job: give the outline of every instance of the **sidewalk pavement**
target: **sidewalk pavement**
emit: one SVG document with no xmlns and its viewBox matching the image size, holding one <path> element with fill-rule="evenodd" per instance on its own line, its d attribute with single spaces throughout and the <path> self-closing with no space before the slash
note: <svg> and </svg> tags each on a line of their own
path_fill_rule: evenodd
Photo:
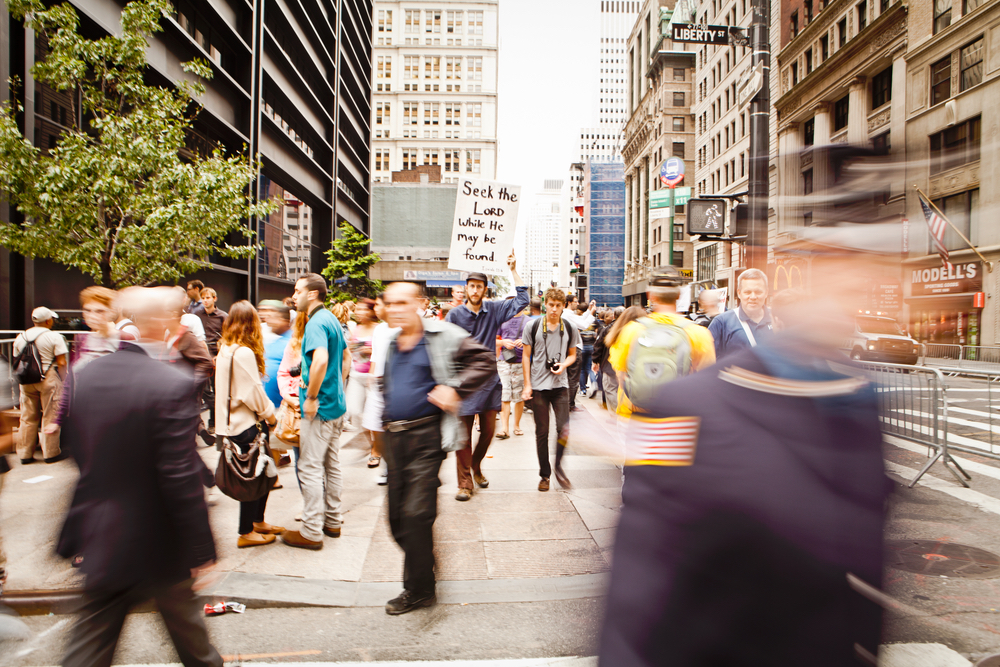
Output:
<svg viewBox="0 0 1000 667">
<path fill-rule="evenodd" d="M 524 434 L 493 442 L 483 468 L 491 487 L 478 490 L 469 502 L 454 501 L 457 486 L 454 454 L 442 464 L 435 541 L 440 600 L 445 603 L 522 602 L 602 596 L 621 502 L 621 473 L 616 463 L 600 456 L 573 455 L 573 432 L 586 433 L 591 438 L 609 426 L 610 415 L 601 409 L 597 399 L 581 398 L 577 403 L 586 409 L 571 416 L 570 451 L 563 462 L 573 488 L 561 489 L 554 479 L 549 493 L 537 492 L 538 474 L 533 418 L 525 413 L 521 424 Z M 218 579 L 202 594 L 212 597 L 243 601 L 254 606 L 381 606 L 401 590 L 403 557 L 388 531 L 385 487 L 376 485 L 377 471 L 367 468 L 368 447 L 365 436 L 356 430 L 343 434 L 341 458 L 344 475 L 343 509 L 345 521 L 341 538 L 325 538 L 322 551 L 297 550 L 280 543 L 244 549 L 237 549 L 238 503 L 215 491 L 208 505 L 216 542 Z M 78 471 L 71 461 L 53 464 L 17 465 L 6 477 L 0 499 L 0 538 L 7 555 L 9 578 L 4 592 L 69 591 L 81 587 L 81 575 L 53 552 Z M 280 469 L 281 489 L 271 492 L 265 520 L 294 530 L 302 502 L 292 466 Z M 219 456 L 212 446 L 198 450 L 213 470 Z M 554 458 L 555 436 L 550 434 L 550 448 Z"/>
</svg>

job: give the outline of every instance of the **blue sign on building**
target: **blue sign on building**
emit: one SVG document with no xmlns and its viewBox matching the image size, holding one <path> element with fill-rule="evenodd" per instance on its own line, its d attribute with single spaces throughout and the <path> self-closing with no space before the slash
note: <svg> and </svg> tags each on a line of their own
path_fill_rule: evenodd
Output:
<svg viewBox="0 0 1000 667">
<path fill-rule="evenodd" d="M 620 163 L 590 163 L 589 209 L 590 213 L 589 238 L 590 242 L 588 266 L 586 266 L 590 299 L 596 301 L 599 306 L 614 306 L 623 305 L 622 288 L 624 282 L 625 198 L 624 165 Z"/>
</svg>

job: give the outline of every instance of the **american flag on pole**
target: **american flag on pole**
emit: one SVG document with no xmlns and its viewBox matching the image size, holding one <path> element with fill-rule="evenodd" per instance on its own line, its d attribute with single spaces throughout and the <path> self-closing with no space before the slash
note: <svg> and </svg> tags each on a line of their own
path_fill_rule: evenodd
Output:
<svg viewBox="0 0 1000 667">
<path fill-rule="evenodd" d="M 655 419 L 632 415 L 627 428 L 625 465 L 691 466 L 693 463 L 700 425 L 700 417 L 683 417 Z"/>
<path fill-rule="evenodd" d="M 927 201 L 921 193 L 917 194 L 933 240 L 934 245 L 945 266 L 950 266 L 949 253 L 944 241 L 944 237 L 948 227 L 948 222 L 943 216 L 939 215 L 929 202 Z"/>
</svg>

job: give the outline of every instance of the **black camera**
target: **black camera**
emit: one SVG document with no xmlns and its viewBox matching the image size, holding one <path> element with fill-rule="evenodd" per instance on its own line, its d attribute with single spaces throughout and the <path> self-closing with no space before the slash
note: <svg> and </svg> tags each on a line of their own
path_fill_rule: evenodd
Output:
<svg viewBox="0 0 1000 667">
<path fill-rule="evenodd" d="M 289 375 L 292 377 L 301 377 L 301 362 L 290 368 L 289 369 Z"/>
<path fill-rule="evenodd" d="M 561 362 L 557 359 L 548 359 L 546 363 L 546 367 L 547 367 L 549 371 L 555 373 L 558 369 Z"/>
</svg>

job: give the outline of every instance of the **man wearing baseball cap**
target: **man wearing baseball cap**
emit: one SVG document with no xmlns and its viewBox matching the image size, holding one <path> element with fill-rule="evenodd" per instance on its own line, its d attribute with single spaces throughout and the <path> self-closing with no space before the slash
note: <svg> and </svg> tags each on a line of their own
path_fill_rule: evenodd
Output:
<svg viewBox="0 0 1000 667">
<path fill-rule="evenodd" d="M 481 466 L 494 435 L 497 415 L 501 408 L 502 387 L 495 367 L 492 376 L 481 388 L 463 401 L 459 414 L 465 426 L 468 437 L 468 446 L 455 452 L 458 472 L 458 492 L 455 498 L 460 501 L 470 500 L 473 492 L 473 482 L 483 488 L 488 487 L 489 481 L 482 473 Z M 497 333 L 501 325 L 526 308 L 529 302 L 529 294 L 516 270 L 516 257 L 511 253 L 508 263 L 516 290 L 516 298 L 499 301 L 486 301 L 487 277 L 481 273 L 470 273 L 466 280 L 466 303 L 450 310 L 446 319 L 469 332 L 472 338 L 488 349 L 494 349 Z M 473 423 L 478 414 L 480 427 L 479 440 L 473 452 L 472 446 Z"/>
<path fill-rule="evenodd" d="M 62 375 L 60 370 L 66 368 L 68 356 L 67 344 L 62 335 L 51 330 L 58 315 L 47 307 L 38 307 L 32 311 L 33 327 L 18 335 L 13 346 L 14 360 L 28 344 L 33 345 L 39 361 L 43 379 L 39 382 L 20 385 L 21 408 L 17 452 L 22 464 L 33 463 L 35 449 L 40 446 L 46 463 L 53 463 L 65 457 L 61 453 L 59 431 L 48 435 L 44 431 L 57 416 L 62 388 Z"/>
</svg>

